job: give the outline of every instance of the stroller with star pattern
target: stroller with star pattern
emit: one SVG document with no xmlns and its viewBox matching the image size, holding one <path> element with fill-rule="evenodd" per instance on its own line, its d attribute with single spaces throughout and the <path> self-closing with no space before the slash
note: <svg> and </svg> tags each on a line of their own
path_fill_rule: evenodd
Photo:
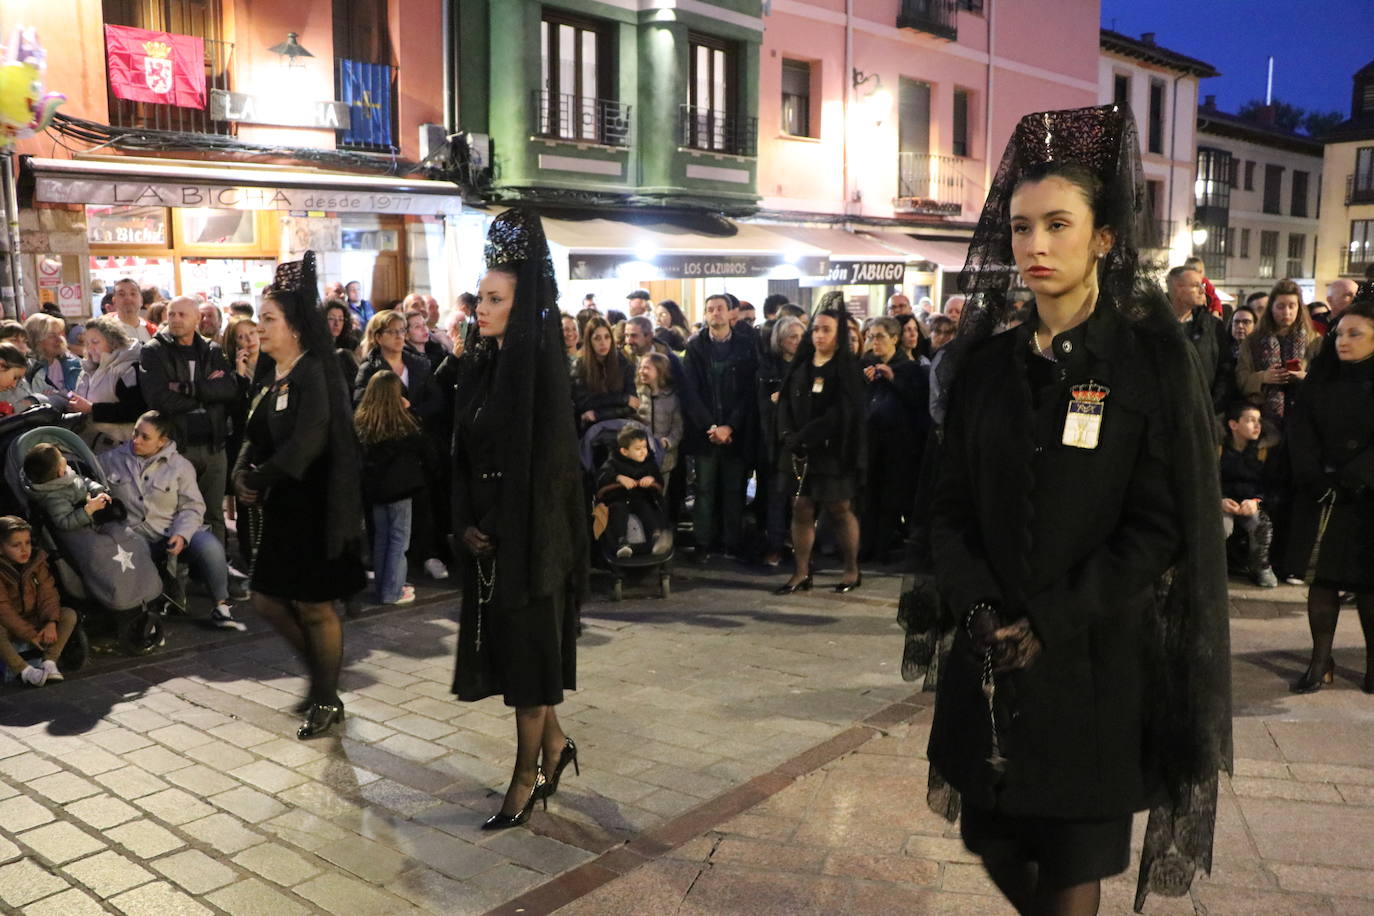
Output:
<svg viewBox="0 0 1374 916">
<path fill-rule="evenodd" d="M 125 653 L 143 655 L 163 642 L 166 602 L 163 585 L 165 572 L 155 564 L 146 541 L 121 522 L 108 522 L 98 527 L 66 532 L 55 530 L 32 497 L 30 484 L 23 471 L 24 458 L 33 447 L 46 442 L 60 448 L 70 467 L 83 476 L 107 484 L 106 477 L 93 452 L 76 433 L 57 426 L 42 426 L 25 431 L 9 443 L 5 456 L 4 476 L 10 502 L 19 507 L 34 529 L 34 544 L 48 554 L 50 567 L 64 603 L 78 611 L 84 623 L 112 629 Z"/>
</svg>

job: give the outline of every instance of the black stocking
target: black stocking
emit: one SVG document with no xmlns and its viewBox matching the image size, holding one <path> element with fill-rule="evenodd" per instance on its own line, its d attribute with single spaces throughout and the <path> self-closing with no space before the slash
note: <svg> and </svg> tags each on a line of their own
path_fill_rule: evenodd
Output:
<svg viewBox="0 0 1374 916">
<path fill-rule="evenodd" d="M 1093 882 L 1065 887 L 1049 887 L 1042 885 L 1037 887 L 1034 897 L 1034 912 L 1039 916 L 1097 916 L 1100 904 L 1100 882 Z"/>
<path fill-rule="evenodd" d="M 1362 592 L 1357 594 L 1357 605 L 1359 618 L 1365 641 L 1366 651 L 1366 689 L 1374 682 L 1374 592 Z"/>
<path fill-rule="evenodd" d="M 1307 679 L 1311 681 L 1321 678 L 1331 657 L 1333 643 L 1340 609 L 1339 594 L 1336 589 L 1313 585 L 1309 590 L 1307 611 L 1313 646 Z"/>
<path fill-rule="evenodd" d="M 1006 898 L 1022 916 L 1029 916 L 1036 888 L 1038 868 L 1034 863 L 1025 861 L 1011 852 L 990 851 L 982 854 L 982 862 L 990 878 Z"/>
<path fill-rule="evenodd" d="M 795 585 L 811 574 L 811 558 L 815 540 L 816 504 L 810 497 L 796 496 L 793 503 L 792 537 L 795 568 L 788 585 Z"/>
<path fill-rule="evenodd" d="M 534 787 L 539 769 L 540 754 L 543 749 L 548 706 L 516 707 L 515 713 L 517 732 L 517 750 L 513 774 L 500 812 L 509 816 L 517 815 L 526 803 Z"/>
<path fill-rule="evenodd" d="M 851 503 L 848 499 L 825 504 L 835 530 L 835 535 L 839 545 L 844 565 L 844 582 L 855 582 L 859 574 L 858 557 L 860 538 L 860 525 L 851 508 Z"/>
<path fill-rule="evenodd" d="M 290 602 L 275 598 L 255 591 L 252 595 L 252 602 L 256 613 L 273 627 L 292 647 L 307 665 L 309 664 L 308 653 L 304 632 L 293 610 Z"/>
<path fill-rule="evenodd" d="M 334 704 L 338 701 L 337 692 L 342 660 L 342 626 L 331 602 L 296 602 L 296 610 L 307 646 L 306 659 L 311 679 L 310 698 L 313 703 Z"/>
</svg>

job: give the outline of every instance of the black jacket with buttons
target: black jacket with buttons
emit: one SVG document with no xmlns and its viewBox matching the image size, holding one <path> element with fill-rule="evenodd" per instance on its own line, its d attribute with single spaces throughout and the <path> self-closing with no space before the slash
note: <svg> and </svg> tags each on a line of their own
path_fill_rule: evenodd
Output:
<svg viewBox="0 0 1374 916">
<path fill-rule="evenodd" d="M 929 752 L 930 762 L 972 805 L 1020 816 L 1107 818 L 1147 808 L 1159 793 L 1158 749 L 1147 746 L 1147 706 L 1151 701 L 1145 630 L 1157 583 L 1181 554 L 1182 536 L 1172 490 L 1164 403 L 1156 380 L 1160 361 L 1152 347 L 1173 348 L 1172 363 L 1190 365 L 1182 334 L 1156 334 L 1150 339 L 1109 307 L 1053 340 L 1054 363 L 1031 352 L 1031 322 L 988 339 L 968 354 L 951 393 L 931 511 L 931 538 L 937 588 L 959 622 L 975 602 L 992 602 L 1006 622 L 1028 617 L 1044 651 L 1030 667 L 998 676 L 997 705 L 1005 772 L 1000 778 L 986 762 L 990 752 L 989 708 L 980 684 L 981 662 L 961 624 L 940 682 Z M 1072 389 L 1091 381 L 1107 387 L 1098 445 L 1090 450 L 1061 443 Z"/>
<path fill-rule="evenodd" d="M 1355 591 L 1374 587 L 1374 357 L 1357 364 L 1338 363 L 1332 350 L 1325 351 L 1313 365 L 1286 420 L 1287 446 L 1292 468 L 1294 485 L 1293 514 L 1286 568 L 1301 575 L 1307 570 L 1318 532 L 1321 509 L 1318 500 L 1329 490 L 1335 500 L 1319 555 L 1315 578 L 1327 583 L 1344 585 Z"/>
</svg>

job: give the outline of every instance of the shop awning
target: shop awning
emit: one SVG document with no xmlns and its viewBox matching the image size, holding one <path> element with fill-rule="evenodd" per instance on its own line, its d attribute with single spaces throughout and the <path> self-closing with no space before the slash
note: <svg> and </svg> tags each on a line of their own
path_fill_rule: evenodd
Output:
<svg viewBox="0 0 1374 916">
<path fill-rule="evenodd" d="M 458 213 L 462 207 L 461 189 L 451 182 L 389 176 L 364 175 L 305 169 L 288 169 L 247 164 L 200 163 L 132 157 L 107 157 L 84 159 L 26 158 L 22 180 L 32 184 L 34 198 L 37 202 L 106 205 L 186 207 L 222 209 L 383 213 L 429 215 Z"/>
<path fill-rule="evenodd" d="M 907 257 L 861 234 L 840 228 L 822 228 L 777 226 L 768 229 L 795 241 L 823 248 L 829 252 L 829 262 L 822 276 L 824 285 L 902 284 L 904 280 Z"/>
<path fill-rule="evenodd" d="M 639 276 L 653 275 L 665 279 L 720 277 L 760 277 L 789 267 L 803 274 L 822 271 L 828 251 L 790 238 L 753 224 L 728 222 L 722 225 L 727 234 L 702 233 L 667 221 L 628 222 L 598 218 L 579 220 L 544 217 L 542 222 L 549 242 L 568 251 L 571 280 L 613 278 L 628 270 Z"/>
<path fill-rule="evenodd" d="M 960 240 L 935 240 L 919 239 L 905 233 L 885 230 L 871 230 L 864 233 L 876 242 L 893 250 L 904 253 L 909 262 L 929 262 L 938 271 L 959 271 L 963 269 L 967 256 L 969 242 Z"/>
</svg>

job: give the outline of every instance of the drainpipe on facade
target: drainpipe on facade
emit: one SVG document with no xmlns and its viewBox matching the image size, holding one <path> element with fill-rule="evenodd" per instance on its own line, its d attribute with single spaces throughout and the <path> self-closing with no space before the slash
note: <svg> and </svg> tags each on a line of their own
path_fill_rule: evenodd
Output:
<svg viewBox="0 0 1374 916">
<path fill-rule="evenodd" d="M 453 15 L 455 0 L 441 0 L 442 74 L 443 123 L 446 135 L 451 136 L 455 133 L 457 121 L 454 100 L 454 50 L 455 40 L 454 29 L 455 19 Z"/>
<path fill-rule="evenodd" d="M 849 162 L 850 102 L 853 89 L 853 52 L 852 29 L 853 0 L 846 0 L 845 9 L 845 38 L 843 82 L 844 89 L 842 110 L 843 126 L 842 163 L 842 202 L 843 206 L 842 215 L 847 218 L 850 212 Z"/>
<path fill-rule="evenodd" d="M 20 320 L 22 315 L 21 300 L 24 294 L 21 261 L 16 187 L 14 166 L 15 158 L 11 150 L 0 155 L 0 168 L 4 170 L 0 180 L 0 219 L 3 223 L 0 228 L 4 243 L 3 257 L 0 261 L 0 297 L 3 301 L 3 317 Z"/>
<path fill-rule="evenodd" d="M 1177 105 L 1178 83 L 1187 74 L 1180 74 L 1174 78 L 1172 90 L 1171 107 L 1171 129 L 1167 197 L 1168 203 L 1165 219 L 1172 222 L 1172 203 L 1174 188 L 1177 121 Z M 1172 250 L 1172 237 L 1169 241 L 1170 260 L 1173 261 Z M 1188 226 L 1191 222 L 1191 216 L 1186 224 Z M 1192 254 L 1191 247 L 1188 254 Z"/>
<path fill-rule="evenodd" d="M 993 116 L 994 48 L 994 26 L 993 21 L 997 0 L 987 0 L 984 5 L 986 26 L 988 61 L 985 98 L 985 123 L 984 156 L 985 163 L 984 186 L 985 195 L 990 189 L 992 172 L 991 167 L 991 157 L 993 150 L 991 145 Z"/>
</svg>

